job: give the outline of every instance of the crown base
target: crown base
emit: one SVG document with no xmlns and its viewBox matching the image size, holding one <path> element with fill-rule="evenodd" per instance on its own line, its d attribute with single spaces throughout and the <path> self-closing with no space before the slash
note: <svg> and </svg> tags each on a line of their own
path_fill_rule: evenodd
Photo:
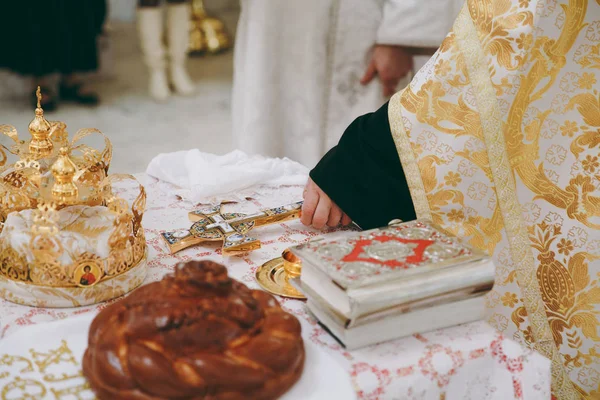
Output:
<svg viewBox="0 0 600 400">
<path fill-rule="evenodd" d="M 108 301 L 123 296 L 137 288 L 144 282 L 148 268 L 147 255 L 128 271 L 124 273 L 102 281 L 95 285 L 88 287 L 49 287 L 21 281 L 16 281 L 0 275 L 0 297 L 6 300 L 17 304 L 35 307 L 54 308 L 70 308 L 87 306 Z"/>
</svg>

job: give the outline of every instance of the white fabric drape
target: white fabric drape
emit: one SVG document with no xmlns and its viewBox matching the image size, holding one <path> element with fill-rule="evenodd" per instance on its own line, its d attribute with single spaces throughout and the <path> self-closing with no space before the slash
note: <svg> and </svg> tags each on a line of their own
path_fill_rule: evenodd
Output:
<svg viewBox="0 0 600 400">
<path fill-rule="evenodd" d="M 173 193 L 192 203 L 198 203 L 202 202 L 215 203 L 223 201 L 232 201 L 244 196 L 244 190 L 258 184 L 279 185 L 304 185 L 309 176 L 307 168 L 288 159 L 267 158 L 260 156 L 249 156 L 238 150 L 229 153 L 221 156 L 201 152 L 197 149 L 191 150 L 160 154 L 153 158 L 147 168 L 147 174 L 177 187 L 168 190 Z"/>
<path fill-rule="evenodd" d="M 270 0 L 241 0 L 242 9 L 236 42 L 233 102 L 233 134 L 236 147 L 250 154 L 260 154 L 273 157 L 288 157 L 309 167 L 314 166 L 328 149 L 336 145 L 345 128 L 358 116 L 375 110 L 385 102 L 379 80 L 363 87 L 359 82 L 370 60 L 370 51 L 375 43 L 436 47 L 440 44 L 457 14 L 463 0 L 312 0 L 292 1 Z M 419 57 L 415 62 L 417 70 L 426 62 L 427 57 Z"/>
</svg>

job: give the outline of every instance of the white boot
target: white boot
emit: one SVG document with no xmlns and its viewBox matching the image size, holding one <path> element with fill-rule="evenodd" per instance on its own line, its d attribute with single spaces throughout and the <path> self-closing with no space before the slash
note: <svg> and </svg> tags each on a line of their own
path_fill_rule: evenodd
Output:
<svg viewBox="0 0 600 400">
<path fill-rule="evenodd" d="M 178 94 L 185 95 L 192 95 L 195 91 L 195 87 L 187 72 L 185 64 L 187 57 L 189 44 L 190 24 L 190 6 L 187 4 L 169 4 L 167 7 L 168 12 L 167 17 L 168 40 L 170 60 L 170 74 L 171 82 Z"/>
<path fill-rule="evenodd" d="M 138 10 L 138 28 L 142 50 L 144 55 L 145 62 L 149 70 L 150 77 L 149 84 L 149 93 L 156 101 L 164 101 L 170 96 L 170 92 L 166 70 L 166 53 L 163 41 L 163 16 L 161 7 L 140 7 Z"/>
</svg>

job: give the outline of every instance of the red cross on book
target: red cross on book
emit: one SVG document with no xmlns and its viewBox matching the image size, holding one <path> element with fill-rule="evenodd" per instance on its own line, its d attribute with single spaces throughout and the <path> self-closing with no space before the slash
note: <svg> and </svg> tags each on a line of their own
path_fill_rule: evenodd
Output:
<svg viewBox="0 0 600 400">
<path fill-rule="evenodd" d="M 351 262 L 365 262 L 373 264 L 377 264 L 395 269 L 396 268 L 406 269 L 413 265 L 421 263 L 424 257 L 424 253 L 427 248 L 436 242 L 432 240 L 414 239 L 406 239 L 386 234 L 374 235 L 371 239 L 361 239 L 354 242 L 354 249 L 350 253 L 343 257 L 341 261 L 346 263 Z M 382 257 L 381 253 L 386 251 L 386 248 L 390 254 L 390 257 Z M 374 248 L 379 249 L 379 255 L 375 254 L 371 254 Z"/>
</svg>

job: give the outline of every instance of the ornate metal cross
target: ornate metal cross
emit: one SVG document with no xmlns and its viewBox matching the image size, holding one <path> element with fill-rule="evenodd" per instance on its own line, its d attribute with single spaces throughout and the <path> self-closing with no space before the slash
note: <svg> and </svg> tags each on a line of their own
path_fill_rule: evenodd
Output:
<svg viewBox="0 0 600 400">
<path fill-rule="evenodd" d="M 185 229 L 161 233 L 172 254 L 207 241 L 223 241 L 222 254 L 228 256 L 255 250 L 261 247 L 261 241 L 246 234 L 254 228 L 299 218 L 303 202 L 297 202 L 285 206 L 268 209 L 249 215 L 237 213 L 221 213 L 222 204 L 205 207 L 189 213 L 190 220 L 194 222 L 190 229 Z"/>
</svg>

